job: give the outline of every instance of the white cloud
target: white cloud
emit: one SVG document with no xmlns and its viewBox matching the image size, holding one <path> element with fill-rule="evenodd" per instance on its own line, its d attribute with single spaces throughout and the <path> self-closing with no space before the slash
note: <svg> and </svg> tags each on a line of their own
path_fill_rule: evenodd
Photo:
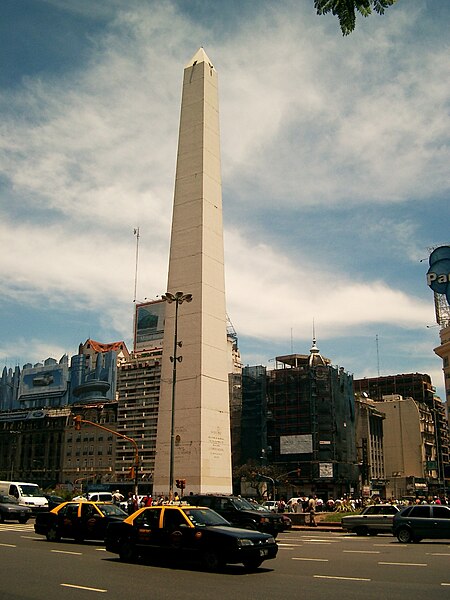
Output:
<svg viewBox="0 0 450 600">
<path fill-rule="evenodd" d="M 226 233 L 227 294 L 229 311 L 234 324 L 241 334 L 254 337 L 269 337 L 277 339 L 292 327 L 298 330 L 309 331 L 314 318 L 320 317 L 321 325 L 329 337 L 348 335 L 348 328 L 357 328 L 367 324 L 383 323 L 412 328 L 427 322 L 432 318 L 431 304 L 410 297 L 401 292 L 391 289 L 381 281 L 368 282 L 349 280 L 342 274 L 323 268 L 318 269 L 306 252 L 295 255 L 295 260 L 277 253 L 275 249 L 263 244 L 253 244 L 235 231 Z M 261 328 L 263 322 L 264 328 L 263 334 Z"/>
<path fill-rule="evenodd" d="M 3 196 L 0 232 L 4 247 L 12 251 L 1 255 L 1 296 L 32 306 L 46 298 L 49 305 L 68 303 L 99 310 L 101 325 L 126 338 L 133 287 L 135 241 L 132 228 L 141 227 L 138 299 L 165 291 L 180 98 L 183 66 L 202 43 L 219 72 L 223 171 L 227 213 L 226 252 L 228 310 L 240 337 L 279 341 L 291 328 L 308 333 L 315 317 L 329 337 L 349 336 L 349 330 L 370 328 L 379 323 L 411 330 L 433 320 L 432 303 L 390 288 L 379 264 L 376 273 L 358 270 L 358 254 L 370 253 L 377 243 L 413 260 L 421 258 L 419 238 L 422 225 L 412 208 L 424 196 L 443 195 L 448 188 L 449 102 L 447 47 L 411 40 L 422 13 L 417 9 L 397 9 L 394 17 L 361 21 L 355 34 L 343 40 L 334 20 L 316 17 L 312 8 L 288 1 L 275 8 L 267 2 L 225 34 L 219 21 L 209 28 L 200 18 L 187 18 L 170 3 L 49 0 L 51 5 L 108 22 L 104 31 L 91 41 L 90 61 L 60 78 L 42 73 L 13 90 L 3 90 L 0 97 L 0 158 L 2 182 L 9 184 Z M 317 215 L 317 246 L 338 244 L 338 236 L 352 236 L 352 226 L 367 230 L 367 246 L 359 236 L 351 277 L 336 259 L 333 264 L 291 232 L 299 220 L 299 207 Z M 330 240 L 326 209 L 344 205 L 355 209 L 355 220 Z M 384 214 L 375 222 L 365 224 L 365 206 L 405 202 L 405 217 L 399 222 Z M 275 232 L 264 216 L 275 205 L 290 231 Z"/>
</svg>

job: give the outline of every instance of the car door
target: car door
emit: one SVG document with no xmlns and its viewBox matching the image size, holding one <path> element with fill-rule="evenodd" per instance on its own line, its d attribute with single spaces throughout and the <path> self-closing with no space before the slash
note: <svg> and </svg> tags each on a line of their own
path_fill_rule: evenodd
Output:
<svg viewBox="0 0 450 600">
<path fill-rule="evenodd" d="M 176 508 L 168 507 L 164 507 L 162 527 L 160 533 L 160 538 L 161 544 L 168 554 L 174 558 L 186 558 L 192 552 L 196 550 L 197 546 L 195 543 L 195 530 L 191 525 L 189 521 L 182 511 Z"/>
<path fill-rule="evenodd" d="M 426 505 L 419 505 L 413 507 L 407 518 L 407 522 L 412 528 L 414 536 L 421 538 L 425 538 L 433 536 L 433 531 L 434 529 L 432 525 L 430 506 Z"/>
<path fill-rule="evenodd" d="M 216 498 L 214 504 L 210 507 L 212 508 L 227 520 L 234 526 L 239 526 L 241 525 L 238 513 L 232 502 L 230 498 Z"/>
<path fill-rule="evenodd" d="M 61 536 L 64 537 L 74 538 L 77 537 L 78 526 L 79 518 L 79 513 L 80 503 L 74 503 L 72 504 L 67 504 L 58 512 L 57 519 L 58 528 Z"/>
<path fill-rule="evenodd" d="M 438 538 L 445 539 L 450 538 L 450 509 L 445 506 L 434 505 L 432 508 L 431 527 L 433 531 L 433 537 Z"/>
<path fill-rule="evenodd" d="M 79 531 L 80 537 L 87 539 L 104 539 L 106 524 L 107 521 L 93 504 L 85 503 L 81 505 L 81 512 L 79 524 Z"/>
<path fill-rule="evenodd" d="M 135 545 L 141 554 L 151 554 L 152 552 L 159 551 L 161 544 L 160 520 L 161 516 L 162 508 L 158 507 L 149 507 L 149 508 L 139 513 L 133 521 L 132 537 Z"/>
<path fill-rule="evenodd" d="M 393 517 L 398 511 L 395 506 L 380 506 L 380 515 L 379 523 L 377 526 L 380 531 L 385 531 L 387 532 L 392 531 L 392 527 Z"/>
</svg>

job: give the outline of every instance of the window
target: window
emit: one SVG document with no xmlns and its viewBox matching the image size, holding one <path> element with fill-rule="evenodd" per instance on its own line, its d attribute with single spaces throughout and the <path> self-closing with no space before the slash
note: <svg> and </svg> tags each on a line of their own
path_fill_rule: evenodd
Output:
<svg viewBox="0 0 450 600">
<path fill-rule="evenodd" d="M 429 518 L 430 516 L 430 507 L 428 506 L 415 506 L 411 511 L 410 515 L 408 516 L 415 518 Z"/>
<path fill-rule="evenodd" d="M 434 506 L 433 509 L 433 515 L 435 518 L 450 519 L 450 510 L 447 508 L 443 506 Z"/>
<path fill-rule="evenodd" d="M 179 510 L 173 509 L 166 509 L 164 513 L 164 528 L 170 531 L 177 529 L 181 526 L 186 526 L 187 524 L 186 520 L 183 515 Z"/>
</svg>

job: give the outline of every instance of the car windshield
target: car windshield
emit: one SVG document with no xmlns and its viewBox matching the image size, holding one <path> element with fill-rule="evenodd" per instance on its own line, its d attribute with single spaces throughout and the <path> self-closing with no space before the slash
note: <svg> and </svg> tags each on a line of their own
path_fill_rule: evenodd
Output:
<svg viewBox="0 0 450 600">
<path fill-rule="evenodd" d="M 23 496 L 34 497 L 40 497 L 44 495 L 37 485 L 33 485 L 23 484 L 21 486 L 20 484 L 20 489 Z"/>
<path fill-rule="evenodd" d="M 0 503 L 5 504 L 18 504 L 18 500 L 14 497 L 9 495 L 1 495 L 0 498 Z"/>
<path fill-rule="evenodd" d="M 255 510 L 255 508 L 253 504 L 242 498 L 232 498 L 231 502 L 234 506 L 236 508 L 240 510 Z"/>
<path fill-rule="evenodd" d="M 230 525 L 228 521 L 211 509 L 203 508 L 186 508 L 182 511 L 194 525 L 202 527 L 203 526 Z"/>
<path fill-rule="evenodd" d="M 127 513 L 117 506 L 113 504 L 107 504 L 103 505 L 99 504 L 97 506 L 100 511 L 101 511 L 103 515 L 108 516 L 117 516 L 124 517 L 128 516 Z"/>
</svg>

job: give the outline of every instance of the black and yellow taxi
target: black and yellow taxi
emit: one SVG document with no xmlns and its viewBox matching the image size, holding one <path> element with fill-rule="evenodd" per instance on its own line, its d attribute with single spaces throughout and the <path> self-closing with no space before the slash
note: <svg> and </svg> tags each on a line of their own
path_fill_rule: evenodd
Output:
<svg viewBox="0 0 450 600">
<path fill-rule="evenodd" d="M 87 540 L 104 540 L 108 524 L 122 521 L 127 517 L 127 513 L 114 504 L 110 503 L 95 502 L 84 500 L 64 502 L 50 511 L 36 515 L 35 526 L 34 524 L 35 533 L 45 535 L 48 541 L 59 541 L 63 538 L 70 538 L 80 542 Z"/>
<path fill-rule="evenodd" d="M 213 510 L 208 508 L 181 504 L 173 505 L 166 505 L 141 508 L 120 523 L 109 523 L 105 538 L 106 550 L 119 555 L 120 559 L 125 562 L 133 562 L 141 557 L 158 558 L 166 557 L 171 560 L 199 561 L 207 570 L 215 571 L 226 565 L 242 563 L 247 570 L 255 570 L 266 560 L 276 558 L 278 547 L 273 536 L 254 530 L 236 528 Z"/>
</svg>

